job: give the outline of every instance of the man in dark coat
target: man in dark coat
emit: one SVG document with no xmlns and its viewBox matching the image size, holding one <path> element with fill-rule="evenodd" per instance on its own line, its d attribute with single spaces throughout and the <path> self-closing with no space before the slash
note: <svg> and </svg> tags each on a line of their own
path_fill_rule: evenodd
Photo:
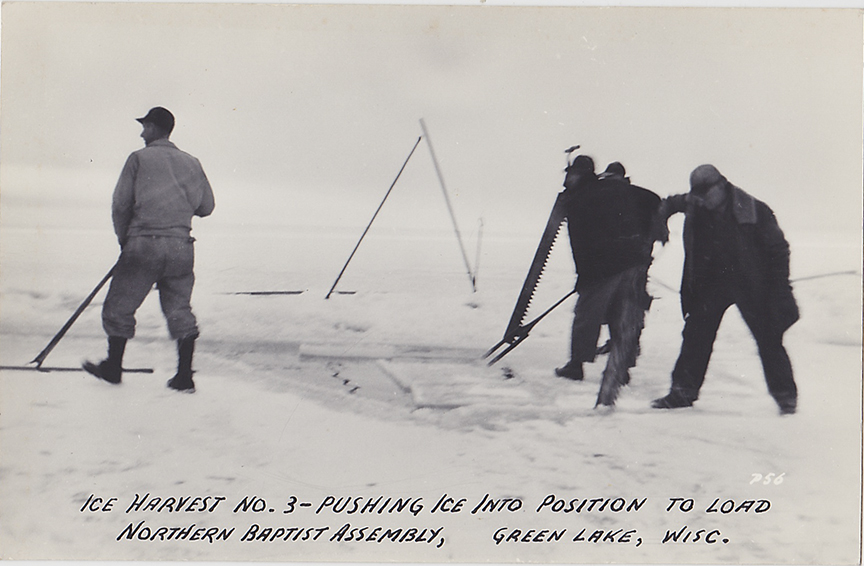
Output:
<svg viewBox="0 0 864 566">
<path fill-rule="evenodd" d="M 565 180 L 568 230 L 578 278 L 576 288 L 579 294 L 575 310 L 571 340 L 571 359 L 566 365 L 555 370 L 557 375 L 576 380 L 583 379 L 582 363 L 594 361 L 601 324 L 608 324 L 610 335 L 610 351 L 596 405 L 614 406 L 620 386 L 629 383 L 629 368 L 635 364 L 638 341 L 644 322 L 644 314 L 650 302 L 645 290 L 661 200 L 656 194 L 620 179 L 598 179 L 594 172 L 594 163 L 589 156 L 578 156 L 568 168 Z"/>
<path fill-rule="evenodd" d="M 735 303 L 756 341 L 769 391 L 783 414 L 795 413 L 797 403 L 797 391 L 789 358 L 782 344 L 783 333 L 798 319 L 799 314 L 789 281 L 789 247 L 770 207 L 730 183 L 713 165 L 701 165 L 693 171 L 690 178 L 691 190 L 688 194 L 669 197 L 662 203 L 666 218 L 677 212 L 685 212 L 684 239 L 685 258 L 681 290 L 681 302 L 685 323 L 680 354 L 673 371 L 670 394 L 651 403 L 654 408 L 667 409 L 691 406 L 698 399 L 721 320 L 729 306 Z"/>
</svg>

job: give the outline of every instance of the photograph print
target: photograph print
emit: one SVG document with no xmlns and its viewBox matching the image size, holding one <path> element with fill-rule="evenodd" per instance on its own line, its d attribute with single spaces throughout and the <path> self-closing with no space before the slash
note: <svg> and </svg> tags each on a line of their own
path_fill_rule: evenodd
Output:
<svg viewBox="0 0 864 566">
<path fill-rule="evenodd" d="M 862 483 L 862 12 L 856 9 L 696 8 L 59 2 L 3 3 L 0 151 L 0 556 L 4 560 L 645 564 L 861 564 Z"/>
</svg>

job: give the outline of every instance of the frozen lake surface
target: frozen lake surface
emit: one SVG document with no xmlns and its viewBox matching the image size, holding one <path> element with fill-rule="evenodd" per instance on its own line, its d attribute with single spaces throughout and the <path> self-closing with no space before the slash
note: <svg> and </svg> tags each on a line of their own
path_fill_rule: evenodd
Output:
<svg viewBox="0 0 864 566">
<path fill-rule="evenodd" d="M 858 557 L 860 488 L 861 310 L 860 241 L 857 235 L 792 234 L 792 278 L 803 317 L 785 336 L 800 392 L 799 414 L 781 418 L 766 388 L 754 342 L 734 308 L 724 319 L 701 398 L 694 408 L 668 412 L 649 409 L 649 401 L 666 393 L 683 326 L 677 294 L 681 265 L 680 223 L 674 224 L 671 243 L 656 250 L 649 289 L 657 297 L 648 316 L 639 363 L 613 412 L 593 410 L 605 357 L 588 366 L 583 384 L 554 378 L 552 369 L 566 361 L 573 298 L 536 326 L 529 339 L 492 368 L 480 356 L 501 338 L 540 235 L 490 233 L 482 242 L 476 292 L 472 292 L 452 231 L 371 230 L 330 299 L 324 299 L 363 228 L 248 228 L 196 221 L 198 280 L 192 302 L 202 330 L 195 360 L 197 391 L 192 397 L 170 393 L 163 383 L 174 371 L 175 357 L 154 293 L 139 311 L 138 335 L 127 347 L 126 367 L 153 367 L 154 374 L 127 374 L 121 387 L 110 387 L 82 373 L 0 372 L 2 543 L 4 557 L 38 558 L 174 560 L 452 560 L 605 562 L 792 563 L 854 563 Z M 117 248 L 105 226 L 90 229 L 18 225 L 7 218 L 2 230 L 0 353 L 3 364 L 26 364 L 48 341 L 112 263 Z M 232 513 L 236 503 L 253 494 L 282 506 L 292 495 L 317 506 L 328 497 L 419 497 L 426 508 L 418 514 L 355 516 L 311 509 L 283 519 Z M 46 361 L 46 365 L 72 367 L 105 354 L 98 311 L 104 290 Z M 352 544 L 329 540 L 343 524 L 441 528 L 446 545 Z M 231 539 L 217 543 L 116 541 L 124 527 L 144 519 L 148 524 L 235 528 Z M 224 509 L 205 516 L 124 513 L 130 500 L 148 493 L 152 496 L 224 496 Z M 571 289 L 574 279 L 567 237 L 560 237 L 535 297 L 536 314 Z M 562 513 L 536 509 L 550 494 L 561 499 L 647 500 L 639 511 Z M 240 543 L 252 523 L 265 527 L 329 527 L 320 542 Z M 520 500 L 518 512 L 428 514 L 443 493 L 475 505 L 486 496 Z M 494 532 L 567 529 L 567 544 L 494 543 Z M 727 542 L 663 543 L 666 534 L 684 529 L 718 531 Z M 634 530 L 641 543 L 572 542 L 583 528 L 586 534 Z M 713 501 L 769 501 L 768 511 L 707 512 Z M 89 495 L 119 498 L 117 512 L 81 512 Z M 693 499 L 694 511 L 666 510 L 671 498 Z M 466 246 L 473 255 L 477 232 L 467 231 Z M 297 292 L 277 295 L 236 294 L 262 291 Z"/>
</svg>

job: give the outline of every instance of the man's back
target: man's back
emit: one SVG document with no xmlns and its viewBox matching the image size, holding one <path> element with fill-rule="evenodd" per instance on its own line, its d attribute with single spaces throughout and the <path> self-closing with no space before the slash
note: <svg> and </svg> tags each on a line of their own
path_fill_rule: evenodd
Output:
<svg viewBox="0 0 864 566">
<path fill-rule="evenodd" d="M 571 196 L 568 208 L 568 228 L 580 281 L 586 282 L 613 275 L 630 267 L 650 261 L 652 237 L 652 224 L 661 201 L 659 197 L 650 191 L 618 180 L 608 179 L 598 181 L 576 191 Z"/>
<path fill-rule="evenodd" d="M 145 117 L 135 119 L 141 124 L 145 148 L 132 153 L 127 159 L 113 193 L 112 220 L 122 252 L 112 271 L 112 279 L 102 310 L 103 327 L 108 337 L 108 357 L 98 364 L 88 361 L 83 364 L 85 370 L 105 382 L 115 385 L 122 383 L 122 363 L 127 341 L 135 336 L 136 322 L 135 313 L 153 288 L 158 288 L 160 304 L 172 338 L 177 341 L 178 362 L 177 373 L 166 383 L 170 389 L 189 393 L 195 391 L 192 366 L 195 341 L 199 335 L 197 320 L 192 311 L 190 302 L 195 280 L 194 267 L 194 239 L 190 237 L 192 215 L 208 216 L 215 206 L 212 190 L 198 159 L 181 151 L 168 139 L 175 125 L 174 115 L 163 107 L 152 107 Z"/>
<path fill-rule="evenodd" d="M 212 212 L 214 205 L 213 193 L 202 167 L 196 158 L 180 150 L 169 140 L 158 140 L 130 155 L 115 189 L 113 211 L 118 237 L 149 235 L 174 236 L 180 237 L 189 236 L 192 216 L 207 216 Z"/>
</svg>

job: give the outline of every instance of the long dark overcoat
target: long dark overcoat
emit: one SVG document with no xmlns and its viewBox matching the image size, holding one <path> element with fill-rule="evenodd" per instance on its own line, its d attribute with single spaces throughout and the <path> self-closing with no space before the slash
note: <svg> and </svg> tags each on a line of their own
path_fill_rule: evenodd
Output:
<svg viewBox="0 0 864 566">
<path fill-rule="evenodd" d="M 729 184 L 732 212 L 728 228 L 731 232 L 732 248 L 728 254 L 736 260 L 736 271 L 741 279 L 734 282 L 733 296 L 740 309 L 748 309 L 767 322 L 772 330 L 782 333 L 798 320 L 799 312 L 789 280 L 789 245 L 770 207 L 739 188 Z M 700 242 L 693 237 L 693 204 L 687 201 L 685 194 L 665 198 L 663 205 L 666 216 L 679 212 L 685 212 L 683 235 L 685 258 L 681 288 L 681 308 L 685 317 L 697 306 L 712 298 L 719 290 L 711 284 L 711 265 L 700 265 Z M 723 273 L 716 273 L 716 280 L 722 280 Z"/>
</svg>

